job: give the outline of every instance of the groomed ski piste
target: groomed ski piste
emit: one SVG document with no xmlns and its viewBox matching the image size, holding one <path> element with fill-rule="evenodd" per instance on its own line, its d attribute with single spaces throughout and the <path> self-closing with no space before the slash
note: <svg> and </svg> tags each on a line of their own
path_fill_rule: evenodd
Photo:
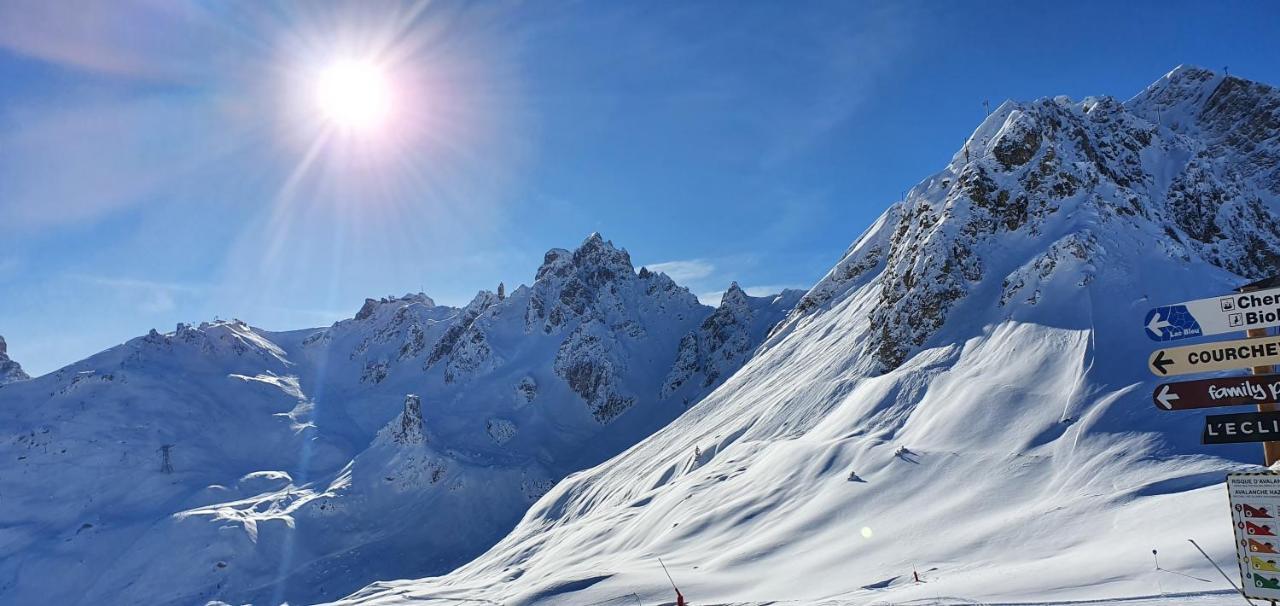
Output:
<svg viewBox="0 0 1280 606">
<path fill-rule="evenodd" d="M 446 576 L 375 583 L 337 604 L 493 603 L 508 605 L 670 604 L 675 596 L 657 558 L 662 559 L 691 604 L 1243 604 L 1212 565 L 1187 540 L 1194 539 L 1239 583 L 1223 476 L 1233 470 L 1258 470 L 1259 445 L 1201 446 L 1204 411 L 1164 412 L 1153 407 L 1147 356 L 1156 345 L 1143 332 L 1144 314 L 1153 306 L 1217 295 L 1274 272 L 1280 255 L 1280 225 L 1275 214 L 1280 187 L 1280 93 L 1271 87 L 1192 67 L 1179 67 L 1127 102 L 1105 97 L 1006 102 L 988 117 L 943 171 L 921 182 L 858 239 L 738 373 L 674 422 L 610 461 L 567 478 L 533 506 L 513 532 L 482 556 Z"/>
</svg>

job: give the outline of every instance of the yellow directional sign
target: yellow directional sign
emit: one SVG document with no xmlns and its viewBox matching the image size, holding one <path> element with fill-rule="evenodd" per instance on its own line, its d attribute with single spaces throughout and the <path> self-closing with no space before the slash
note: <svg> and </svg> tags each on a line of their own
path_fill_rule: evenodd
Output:
<svg viewBox="0 0 1280 606">
<path fill-rule="evenodd" d="M 1280 364 L 1280 337 L 1244 339 L 1162 349 L 1154 351 L 1149 358 L 1149 370 L 1157 376 L 1164 376 L 1208 372 Z"/>
</svg>

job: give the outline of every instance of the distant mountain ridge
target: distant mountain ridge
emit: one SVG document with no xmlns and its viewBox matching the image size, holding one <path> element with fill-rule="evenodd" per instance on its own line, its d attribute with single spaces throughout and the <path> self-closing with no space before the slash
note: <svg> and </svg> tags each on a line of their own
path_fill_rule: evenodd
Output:
<svg viewBox="0 0 1280 606">
<path fill-rule="evenodd" d="M 451 570 L 498 540 L 534 502 L 564 476 L 615 455 L 685 411 L 739 367 L 801 293 L 752 298 L 731 287 L 719 309 L 706 306 L 664 274 L 633 268 L 628 253 L 594 233 L 575 249 L 549 250 L 531 285 L 481 292 L 463 308 L 438 305 L 423 293 L 366 300 L 354 317 L 321 329 L 270 333 L 237 320 L 187 325 L 145 335 L 40 378 L 6 385 L 0 392 L 0 453 L 9 467 L 0 477 L 0 517 L 15 557 L 0 560 L 0 602 L 189 604 L 217 600 L 233 603 L 300 603 L 338 597 L 376 579 Z M 708 343 L 705 352 L 716 354 L 679 367 L 690 379 L 673 386 L 682 342 Z"/>
</svg>

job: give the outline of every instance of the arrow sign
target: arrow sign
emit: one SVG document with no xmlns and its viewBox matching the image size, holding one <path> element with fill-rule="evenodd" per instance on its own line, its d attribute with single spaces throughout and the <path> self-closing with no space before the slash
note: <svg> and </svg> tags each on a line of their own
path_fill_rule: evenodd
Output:
<svg viewBox="0 0 1280 606">
<path fill-rule="evenodd" d="M 1205 426 L 1202 436 L 1202 444 L 1221 444 L 1275 441 L 1280 440 L 1280 412 L 1256 412 L 1221 415 L 1210 415 L 1205 418 Z"/>
<path fill-rule="evenodd" d="M 1143 325 L 1148 337 L 1156 341 L 1169 341 L 1250 329 L 1280 326 L 1280 288 L 1273 288 L 1185 302 L 1151 309 L 1144 318 Z"/>
<path fill-rule="evenodd" d="M 1150 361 L 1152 369 L 1156 369 L 1152 372 L 1162 375 L 1167 375 L 1168 373 L 1167 367 L 1173 363 L 1172 360 L 1167 357 L 1165 351 L 1159 350 Z"/>
<path fill-rule="evenodd" d="M 1183 410 L 1227 406 L 1260 404 L 1280 401 L 1280 375 L 1260 375 L 1245 377 L 1230 377 L 1160 384 L 1152 393 L 1152 400 L 1156 407 L 1165 410 Z"/>
<path fill-rule="evenodd" d="M 1149 370 L 1157 376 L 1166 376 L 1208 372 L 1280 364 L 1280 337 L 1265 337 L 1267 338 L 1244 339 L 1162 349 L 1154 351 L 1149 358 Z"/>
</svg>

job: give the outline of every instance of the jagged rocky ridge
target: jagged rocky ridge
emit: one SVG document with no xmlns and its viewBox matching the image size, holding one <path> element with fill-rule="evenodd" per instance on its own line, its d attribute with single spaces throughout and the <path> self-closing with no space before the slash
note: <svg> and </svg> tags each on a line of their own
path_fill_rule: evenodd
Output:
<svg viewBox="0 0 1280 606">
<path fill-rule="evenodd" d="M 7 354 L 7 344 L 4 339 L 0 336 L 0 385 L 25 380 L 30 378 L 23 370 L 19 363 L 9 358 Z"/>
<path fill-rule="evenodd" d="M 1185 540 L 1192 536 L 1219 562 L 1229 566 L 1234 554 L 1221 481 L 1229 469 L 1257 470 L 1257 448 L 1200 445 L 1201 412 L 1164 413 L 1153 409 L 1149 396 L 1158 381 L 1144 366 L 1152 347 L 1141 326 L 1149 306 L 1216 295 L 1275 271 L 1280 221 L 1276 218 L 1277 92 L 1273 87 L 1180 66 L 1125 103 L 1106 97 L 1004 103 L 977 129 L 944 170 L 916 186 L 866 231 L 737 373 L 686 414 L 616 458 L 561 482 L 494 549 L 447 576 L 375 584 L 349 597 L 343 604 L 406 604 L 435 597 L 517 604 L 660 602 L 673 597 L 659 555 L 694 603 L 856 604 L 934 600 L 940 595 L 971 602 L 1034 603 L 1204 591 L 1203 579 L 1217 574 Z M 1160 564 L 1185 576 L 1150 571 L 1150 550 L 1159 549 Z"/>
<path fill-rule="evenodd" d="M 685 335 L 681 340 L 675 364 L 667 376 L 662 389 L 662 397 L 666 398 L 691 381 L 707 388 L 716 384 L 742 366 L 770 329 L 777 324 L 776 318 L 782 310 L 793 309 L 804 291 L 787 290 L 777 295 L 766 297 L 750 297 L 734 281 L 723 295 L 719 307 L 701 323 L 698 329 Z"/>
<path fill-rule="evenodd" d="M 874 279 L 879 288 L 870 314 L 872 335 L 867 344 L 881 371 L 894 369 L 938 332 L 957 303 L 993 275 L 1002 282 L 1001 306 L 1015 299 L 1035 303 L 1041 295 L 1037 287 L 1065 257 L 1088 263 L 1098 257 L 1097 229 L 1156 230 L 1158 244 L 1179 258 L 1197 257 L 1240 276 L 1259 277 L 1275 274 L 1280 266 L 1280 231 L 1268 210 L 1280 188 L 1280 93 L 1273 87 L 1197 68 L 1178 68 L 1126 103 L 1104 96 L 1073 102 L 1063 96 L 1026 103 L 1006 101 L 984 121 L 946 168 L 915 187 L 858 240 L 828 275 L 805 296 L 779 332 L 820 312 L 841 295 Z M 1005 264 L 999 250 L 1010 242 L 1039 242 L 1049 225 L 1083 214 L 1096 219 L 1062 233 L 1027 264 Z M 1078 278 L 1083 287 L 1092 279 L 1088 268 Z"/>
<path fill-rule="evenodd" d="M 438 305 L 423 293 L 366 300 L 354 317 L 322 329 L 270 333 L 238 321 L 178 325 L 172 333 L 155 331 L 41 378 L 8 385 L 0 392 L 0 455 L 8 466 L 0 478 L 0 519 L 16 557 L 0 560 L 0 601 L 76 603 L 302 603 L 340 596 L 373 580 L 445 572 L 492 545 L 561 477 L 618 453 L 679 415 L 730 375 L 797 297 L 732 299 L 730 309 L 711 309 L 664 274 L 634 269 L 627 253 L 594 233 L 576 249 L 548 251 L 532 285 L 480 293 L 463 308 Z M 683 339 L 715 315 L 737 319 L 719 328 L 736 353 L 714 365 L 719 378 L 666 387 Z M 67 577 L 69 566 L 85 572 Z"/>
</svg>

